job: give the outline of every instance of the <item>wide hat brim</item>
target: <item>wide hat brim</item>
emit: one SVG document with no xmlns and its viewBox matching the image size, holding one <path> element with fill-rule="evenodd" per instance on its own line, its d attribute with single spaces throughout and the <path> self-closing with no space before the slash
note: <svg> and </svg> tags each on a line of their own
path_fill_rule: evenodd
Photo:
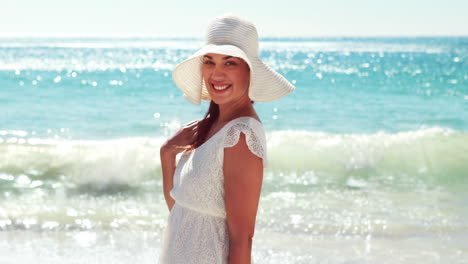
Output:
<svg viewBox="0 0 468 264">
<path fill-rule="evenodd" d="M 203 60 L 203 55 L 210 53 L 219 54 L 241 58 L 249 65 L 251 77 L 250 75 L 249 97 L 252 101 L 259 102 L 264 102 L 276 100 L 285 96 L 293 91 L 296 88 L 280 74 L 267 65 L 256 56 L 249 56 L 241 49 L 233 45 L 218 45 L 210 44 L 205 46 L 190 57 L 177 65 L 174 69 L 172 75 L 174 81 L 177 87 L 182 90 L 186 99 L 193 104 L 200 105 L 201 99 L 208 100 L 212 100 L 203 81 L 201 68 Z"/>
</svg>

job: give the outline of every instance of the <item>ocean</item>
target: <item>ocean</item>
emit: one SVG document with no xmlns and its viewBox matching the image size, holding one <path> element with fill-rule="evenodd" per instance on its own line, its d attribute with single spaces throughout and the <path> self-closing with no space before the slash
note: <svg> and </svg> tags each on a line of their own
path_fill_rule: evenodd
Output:
<svg viewBox="0 0 468 264">
<path fill-rule="evenodd" d="M 468 37 L 321 38 L 299 39 L 263 38 L 260 44 L 260 58 L 298 87 L 292 94 L 277 101 L 254 104 L 266 131 L 269 165 L 265 172 L 253 246 L 253 260 L 257 263 L 468 263 Z M 163 196 L 159 152 L 160 145 L 183 124 L 203 117 L 209 104 L 195 106 L 187 102 L 171 80 L 172 68 L 203 45 L 203 40 L 187 38 L 114 37 L 92 38 L 1 37 L 0 42 L 0 263 L 156 263 L 168 213 Z"/>
</svg>

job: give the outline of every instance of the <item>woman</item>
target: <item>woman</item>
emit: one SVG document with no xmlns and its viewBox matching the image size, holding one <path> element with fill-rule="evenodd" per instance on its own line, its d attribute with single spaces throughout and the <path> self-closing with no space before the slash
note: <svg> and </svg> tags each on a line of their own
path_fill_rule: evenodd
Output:
<svg viewBox="0 0 468 264">
<path fill-rule="evenodd" d="M 163 177 L 163 190 L 170 214 L 161 249 L 160 263 L 251 263 L 251 250 L 263 174 L 263 168 L 267 166 L 265 136 L 262 125 L 253 106 L 253 101 L 272 101 L 288 94 L 295 89 L 288 81 L 262 62 L 258 57 L 258 35 L 255 27 L 252 23 L 234 15 L 227 15 L 213 19 L 208 28 L 205 46 L 188 59 L 177 65 L 173 72 L 173 78 L 176 84 L 184 93 L 186 100 L 199 105 L 202 99 L 211 100 L 209 109 L 204 119 L 187 124 L 163 144 L 160 151 Z M 176 165 L 176 156 L 180 152 L 181 156 Z"/>
</svg>

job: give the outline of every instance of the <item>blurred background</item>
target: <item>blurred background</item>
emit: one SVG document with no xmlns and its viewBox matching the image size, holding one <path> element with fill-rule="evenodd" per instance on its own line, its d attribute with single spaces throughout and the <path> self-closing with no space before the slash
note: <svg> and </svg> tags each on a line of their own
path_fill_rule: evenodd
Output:
<svg viewBox="0 0 468 264">
<path fill-rule="evenodd" d="M 265 171 L 252 257 L 256 263 L 465 263 L 468 258 L 468 37 L 467 1 L 352 1 L 291 1 L 278 3 L 237 1 L 235 6 L 212 1 L 199 2 L 179 1 L 169 2 L 140 0 L 128 1 L 4 1 L 0 13 L 0 263 L 156 263 L 159 255 L 159 246 L 168 215 L 162 191 L 159 152 L 160 145 L 184 124 L 203 117 L 209 103 L 195 106 L 184 100 L 171 78 L 173 67 L 200 48 L 208 21 L 216 15 L 231 12 L 244 16 L 256 24 L 261 37 L 259 57 L 298 87 L 291 95 L 273 102 L 254 103 L 267 135 L 269 167 Z"/>
</svg>

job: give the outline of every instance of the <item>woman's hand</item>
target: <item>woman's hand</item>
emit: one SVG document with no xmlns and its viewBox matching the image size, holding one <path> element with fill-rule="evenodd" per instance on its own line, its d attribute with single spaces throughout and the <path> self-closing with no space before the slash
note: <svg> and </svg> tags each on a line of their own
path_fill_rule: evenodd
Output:
<svg viewBox="0 0 468 264">
<path fill-rule="evenodd" d="M 166 154 L 176 157 L 175 156 L 179 153 L 185 150 L 192 148 L 198 134 L 198 126 L 201 120 L 195 120 L 185 125 L 170 138 L 161 146 L 161 155 Z"/>
<path fill-rule="evenodd" d="M 192 148 L 197 135 L 199 120 L 196 120 L 185 125 L 161 146 L 160 153 L 161 165 L 163 180 L 163 190 L 165 199 L 169 210 L 171 210 L 175 202 L 173 198 L 169 195 L 173 187 L 173 178 L 176 166 L 176 155 L 184 150 Z"/>
</svg>

